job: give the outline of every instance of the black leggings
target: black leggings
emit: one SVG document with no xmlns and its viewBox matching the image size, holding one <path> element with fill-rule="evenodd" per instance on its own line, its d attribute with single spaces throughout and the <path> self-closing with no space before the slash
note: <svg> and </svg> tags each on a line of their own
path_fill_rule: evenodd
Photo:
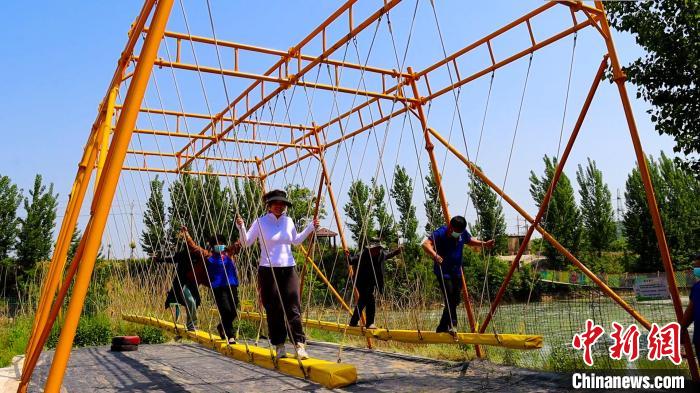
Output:
<svg viewBox="0 0 700 393">
<path fill-rule="evenodd" d="M 376 306 L 376 302 L 374 294 L 374 286 L 370 286 L 368 287 L 357 287 L 359 298 L 356 306 L 350 321 L 350 325 L 353 326 L 357 325 L 360 319 L 360 316 L 365 309 L 366 315 L 365 326 L 369 326 L 373 324 L 375 320 Z"/>
<path fill-rule="evenodd" d="M 305 343 L 305 337 L 302 324 L 299 285 L 299 279 L 296 272 L 295 267 L 268 267 L 260 266 L 258 270 L 258 280 L 261 298 L 266 312 L 270 343 L 275 345 L 283 344 L 288 334 L 292 343 Z M 289 326 L 285 322 L 285 316 Z"/>
<path fill-rule="evenodd" d="M 461 276 L 446 278 L 437 277 L 441 295 L 445 304 L 443 310 L 441 319 L 436 331 L 441 332 L 447 331 L 450 326 L 457 327 L 457 306 L 460 302 L 462 286 Z"/>
<path fill-rule="evenodd" d="M 222 326 L 227 337 L 232 338 L 236 336 L 233 328 L 233 322 L 237 316 L 237 307 L 239 300 L 237 286 L 229 286 L 227 285 L 213 289 L 216 305 L 220 315 L 222 323 L 218 324 Z"/>
</svg>

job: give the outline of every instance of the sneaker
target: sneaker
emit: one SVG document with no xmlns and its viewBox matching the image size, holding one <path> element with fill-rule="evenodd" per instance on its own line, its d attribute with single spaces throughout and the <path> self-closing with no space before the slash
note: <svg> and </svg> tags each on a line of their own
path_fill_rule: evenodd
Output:
<svg viewBox="0 0 700 393">
<path fill-rule="evenodd" d="M 297 343 L 296 346 L 296 351 L 298 359 L 302 360 L 309 359 L 309 356 L 305 349 L 305 344 L 303 343 Z"/>
<path fill-rule="evenodd" d="M 458 334 L 456 327 L 452 326 L 447 331 L 450 335 L 455 336 L 457 336 L 457 332 Z"/>
<path fill-rule="evenodd" d="M 235 338 L 234 337 L 230 337 L 228 340 L 228 344 L 233 345 L 231 344 L 235 344 L 237 343 Z"/>
<path fill-rule="evenodd" d="M 373 323 L 368 326 L 367 325 L 367 329 L 377 329 L 377 326 Z"/>
<path fill-rule="evenodd" d="M 280 344 L 276 345 L 276 358 L 278 359 L 285 358 L 287 357 L 287 353 L 284 344 Z"/>
<path fill-rule="evenodd" d="M 188 324 L 186 327 L 186 330 L 190 332 L 193 332 L 197 330 L 196 325 L 192 324 Z"/>
<path fill-rule="evenodd" d="M 355 323 L 351 322 L 348 325 L 348 327 L 358 327 L 358 323 L 356 321 Z"/>
</svg>

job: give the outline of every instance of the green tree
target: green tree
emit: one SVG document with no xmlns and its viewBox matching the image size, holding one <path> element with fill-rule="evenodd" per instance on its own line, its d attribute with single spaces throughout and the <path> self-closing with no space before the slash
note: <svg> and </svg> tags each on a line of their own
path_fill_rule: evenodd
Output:
<svg viewBox="0 0 700 393">
<path fill-rule="evenodd" d="M 367 239 L 374 236 L 374 219 L 370 212 L 370 187 L 361 180 L 358 179 L 351 184 L 348 191 L 349 200 L 344 207 L 345 215 L 352 221 L 347 224 L 353 239 L 358 245 L 367 243 Z"/>
<path fill-rule="evenodd" d="M 477 222 L 470 228 L 473 235 L 483 240 L 494 239 L 495 241 L 494 252 L 499 254 L 507 251 L 508 238 L 506 232 L 506 224 L 502 206 L 496 193 L 485 183 L 477 177 L 472 175 L 470 178 L 470 183 L 469 196 L 473 204 L 477 214 Z"/>
<path fill-rule="evenodd" d="M 663 153 L 657 162 L 651 156 L 648 161 L 649 170 L 673 263 L 678 268 L 688 267 L 689 257 L 695 252 L 700 241 L 700 197 L 700 182 Z M 638 168 L 634 167 L 626 182 L 625 197 L 626 210 L 623 221 L 624 230 L 629 246 L 639 257 L 633 270 L 645 272 L 663 270 L 653 224 L 648 208 L 645 191 Z"/>
<path fill-rule="evenodd" d="M 17 211 L 22 200 L 22 190 L 12 183 L 10 178 L 6 176 L 0 176 L 0 260 L 6 259 L 15 248 L 16 244 L 20 221 L 17 217 Z"/>
<path fill-rule="evenodd" d="M 394 199 L 400 215 L 398 226 L 407 245 L 413 245 L 418 243 L 419 236 L 417 232 L 418 228 L 418 220 L 416 214 L 416 208 L 413 204 L 412 200 L 413 194 L 413 182 L 404 167 L 397 165 L 394 174 L 394 182 L 391 191 L 391 195 Z"/>
<path fill-rule="evenodd" d="M 445 224 L 444 216 L 441 207 L 438 187 L 432 169 L 429 164 L 428 173 L 425 177 L 425 197 L 424 206 L 427 221 L 425 227 L 426 233 L 431 233 L 439 227 Z"/>
<path fill-rule="evenodd" d="M 196 226 L 192 215 L 200 215 L 197 198 L 196 185 L 197 179 L 191 175 L 186 173 L 181 175 L 169 185 L 170 202 L 167 209 L 168 215 L 168 238 L 171 244 L 179 244 L 181 243 L 177 234 L 182 226 L 187 226 L 194 240 L 201 239 L 198 226 Z"/>
<path fill-rule="evenodd" d="M 616 225 L 612 203 L 611 194 L 607 185 L 603 180 L 603 176 L 602 171 L 598 169 L 595 162 L 589 158 L 585 170 L 579 163 L 576 177 L 579 187 L 579 193 L 581 200 L 581 214 L 583 225 L 586 244 L 590 251 L 596 252 L 598 256 L 602 255 L 602 251 L 609 249 L 611 245 L 616 239 Z"/>
<path fill-rule="evenodd" d="M 653 105 L 649 112 L 658 132 L 672 136 L 677 141 L 673 151 L 682 152 L 686 155 L 685 160 L 677 160 L 680 164 L 700 179 L 700 126 L 697 121 L 700 117 L 700 43 L 700 3 L 696 0 L 647 0 L 649 1 L 605 2 L 611 24 L 615 29 L 633 34 L 637 42 L 645 51 L 644 55 L 623 68 L 630 82 L 637 86 L 637 98 L 642 97 Z"/>
<path fill-rule="evenodd" d="M 149 255 L 162 257 L 168 254 L 167 240 L 165 236 L 166 225 L 165 216 L 165 206 L 163 194 L 163 190 L 164 182 L 160 180 L 157 175 L 150 183 L 150 194 L 146 204 L 143 220 L 144 228 L 141 235 L 141 246 L 144 252 Z"/>
<path fill-rule="evenodd" d="M 386 243 L 398 243 L 398 238 L 396 224 L 392 216 L 388 211 L 385 200 L 386 192 L 385 188 L 381 185 L 373 187 L 373 195 L 371 204 L 373 208 L 372 210 L 374 217 L 377 221 L 378 228 L 377 233 Z"/>
<path fill-rule="evenodd" d="M 574 192 L 568 177 L 562 173 L 550 200 L 546 213 L 540 224 L 561 244 L 574 254 L 579 250 L 581 235 L 581 216 L 574 197 Z M 530 193 L 539 209 L 553 177 L 558 160 L 545 155 L 543 159 L 545 166 L 545 173 L 539 178 L 532 170 L 530 176 Z M 552 262 L 554 267 L 561 268 L 565 267 L 564 258 L 549 242 L 545 242 L 544 255 Z"/>
<path fill-rule="evenodd" d="M 317 198 L 310 189 L 297 184 L 290 184 L 285 187 L 288 198 L 293 205 L 287 210 L 287 215 L 292 218 L 296 225 L 300 227 L 306 226 L 311 218 L 313 218 Z M 319 207 L 319 219 L 325 218 L 326 214 L 326 211 L 323 205 L 323 201 L 321 201 L 321 205 Z"/>
<path fill-rule="evenodd" d="M 51 252 L 53 231 L 55 223 L 58 194 L 53 194 L 53 184 L 51 183 L 48 188 L 42 184 L 42 175 L 36 175 L 33 187 L 29 193 L 29 197 L 24 199 L 24 208 L 26 212 L 26 216 L 20 220 L 20 230 L 18 235 L 17 252 L 17 260 L 21 276 L 20 283 L 25 279 L 33 274 L 37 263 L 49 259 Z"/>
<path fill-rule="evenodd" d="M 70 262 L 72 261 L 77 251 L 80 242 L 82 238 L 82 232 L 76 227 L 72 233 L 71 236 L 71 240 L 69 248 L 67 254 L 67 261 Z"/>
<path fill-rule="evenodd" d="M 248 225 L 256 218 L 265 213 L 265 207 L 262 200 L 262 189 L 259 182 L 253 179 L 246 179 L 242 181 L 236 180 L 234 183 L 234 192 L 237 203 L 233 206 L 238 206 L 238 212 Z"/>
</svg>

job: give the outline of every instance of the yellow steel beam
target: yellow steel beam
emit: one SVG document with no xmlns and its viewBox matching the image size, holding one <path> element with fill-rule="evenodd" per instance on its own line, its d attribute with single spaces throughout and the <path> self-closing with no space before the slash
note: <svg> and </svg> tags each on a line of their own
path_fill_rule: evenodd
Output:
<svg viewBox="0 0 700 393">
<path fill-rule="evenodd" d="M 185 170 L 169 169 L 159 168 L 126 166 L 121 169 L 127 171 L 147 172 L 158 173 L 186 174 L 193 175 L 213 176 L 222 177 L 247 178 L 257 178 L 258 176 L 244 174 L 234 173 L 223 173 L 219 172 L 199 171 Z"/>
<path fill-rule="evenodd" d="M 192 157 L 187 155 L 179 155 L 172 153 L 153 151 L 129 150 L 126 154 L 141 156 L 155 156 L 177 158 L 187 158 Z M 233 162 L 240 163 L 256 163 L 256 159 L 245 159 L 225 157 L 207 156 L 201 156 L 196 159 L 215 161 Z"/>
<path fill-rule="evenodd" d="M 331 389 L 347 386 L 357 382 L 357 369 L 351 364 L 334 362 L 313 358 L 300 361 L 294 358 L 283 358 L 278 360 L 274 360 L 274 350 L 257 346 L 240 344 L 228 344 L 223 340 L 213 339 L 212 334 L 202 331 L 187 331 L 185 326 L 171 322 L 149 317 L 133 315 L 123 315 L 124 320 L 164 329 L 183 336 L 204 346 L 214 350 L 232 359 L 249 363 L 295 377 L 309 380 Z M 299 361 L 303 365 L 303 371 L 299 365 Z"/>
<path fill-rule="evenodd" d="M 464 344 L 493 346 L 524 350 L 539 349 L 543 347 L 543 336 L 537 335 L 503 334 L 469 333 L 459 333 L 455 336 L 445 333 L 439 333 L 428 331 L 384 329 L 367 329 L 360 327 L 349 327 L 348 325 L 335 322 L 310 319 L 306 318 L 303 323 L 308 327 L 329 331 L 386 341 L 420 344 Z M 254 321 L 259 321 L 266 316 L 256 312 L 241 311 L 238 318 Z"/>
<path fill-rule="evenodd" d="M 290 85 L 294 85 L 309 88 L 362 96 L 385 99 L 393 101 L 413 102 L 414 100 L 403 96 L 352 88 L 345 87 L 333 84 L 327 84 L 312 82 L 307 82 L 299 78 L 294 74 L 284 77 L 244 72 L 230 69 L 218 68 L 188 63 L 168 61 L 160 59 L 154 64 L 158 66 L 190 71 L 195 71 L 212 74 L 255 80 L 262 83 L 267 82 L 277 84 L 285 88 Z"/>
<path fill-rule="evenodd" d="M 181 33 L 166 31 L 165 37 L 180 40 L 189 41 L 220 46 L 234 49 L 278 56 L 285 66 L 289 57 L 289 52 L 280 50 L 251 45 L 199 36 Z M 322 59 L 320 63 L 338 67 L 349 68 L 371 73 L 375 73 L 395 78 L 407 75 L 401 73 L 396 70 L 385 69 L 383 68 L 330 59 Z M 309 61 L 316 60 L 316 56 L 302 54 L 298 54 L 296 58 L 305 61 Z M 233 55 L 238 57 L 237 50 Z M 235 59 L 234 64 L 239 64 Z M 324 43 L 325 41 L 325 30 L 324 33 Z"/>
<path fill-rule="evenodd" d="M 173 0 L 159 0 L 157 4 L 151 20 L 151 30 L 146 37 L 141 50 L 142 62 L 137 65 L 126 95 L 124 103 L 125 109 L 119 118 L 109 151 L 101 180 L 96 193 L 95 202 L 89 223 L 91 229 L 85 240 L 84 250 L 72 290 L 72 293 L 45 386 L 46 393 L 56 393 L 60 391 L 73 342 L 95 263 L 123 164 L 138 114 L 138 110 L 143 100 L 159 45 L 173 4 Z"/>
<path fill-rule="evenodd" d="M 116 98 L 118 91 L 118 87 L 113 88 L 108 97 L 108 101 L 105 110 L 105 117 L 100 127 L 98 142 L 98 158 L 96 174 L 94 185 L 95 190 L 102 174 L 102 170 L 106 161 L 106 158 L 109 147 L 109 140 L 112 127 L 112 123 Z"/>
<path fill-rule="evenodd" d="M 140 108 L 140 112 L 145 113 L 158 114 L 179 117 L 212 120 L 213 116 L 211 115 L 200 113 L 187 112 L 172 110 L 149 108 Z M 246 124 L 258 126 L 265 126 L 275 128 L 286 128 L 294 130 L 313 130 L 314 127 L 301 124 L 291 124 L 248 119 L 241 121 L 241 124 Z M 218 120 L 225 122 L 231 122 L 234 120 L 230 117 L 222 117 Z M 121 110 L 121 105 L 115 105 L 116 110 Z"/>
<path fill-rule="evenodd" d="M 141 134 L 159 136 L 186 138 L 193 140 L 209 140 L 212 144 L 216 141 L 223 142 L 230 142 L 240 144 L 247 144 L 282 147 L 289 147 L 316 150 L 317 146 L 304 144 L 262 140 L 254 139 L 248 139 L 225 137 L 220 137 L 216 135 L 211 135 L 193 134 L 178 132 L 174 132 L 162 130 L 144 129 L 134 129 L 133 132 L 137 134 Z M 189 155 L 191 154 L 183 154 L 183 156 L 187 156 L 187 165 L 202 154 Z M 181 167 L 187 166 L 183 164 Z"/>
</svg>

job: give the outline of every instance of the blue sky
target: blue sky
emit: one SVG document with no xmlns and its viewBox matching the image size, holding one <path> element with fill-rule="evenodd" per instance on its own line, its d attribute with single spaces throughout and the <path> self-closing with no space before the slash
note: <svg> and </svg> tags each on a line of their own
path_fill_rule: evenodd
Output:
<svg viewBox="0 0 700 393">
<path fill-rule="evenodd" d="M 75 1 L 35 3 L 27 2 L 1 2 L 0 14 L 9 16 L 0 27 L 3 60 L 0 64 L 0 132 L 4 138 L 0 148 L 0 174 L 9 176 L 26 191 L 38 172 L 60 193 L 59 217 L 63 212 L 82 148 L 127 37 L 129 26 L 141 7 L 141 0 L 114 2 Z M 534 55 L 510 166 L 507 162 L 529 59 L 524 58 L 496 72 L 483 134 L 480 129 L 490 79 L 481 78 L 461 89 L 458 107 L 471 159 L 476 159 L 477 140 L 482 136 L 477 164 L 534 216 L 535 208 L 528 191 L 528 171 L 542 172 L 542 154 L 556 155 L 573 42 L 570 36 Z M 338 7 L 341 2 L 252 2 L 211 0 L 217 38 L 287 50 Z M 421 144 L 417 155 L 409 137 L 420 143 L 418 122 L 399 116 L 386 128 L 376 128 L 377 140 L 385 147 L 381 166 L 373 134 L 356 138 L 351 147 L 328 151 L 328 159 L 334 166 L 334 185 L 342 206 L 350 179 L 367 180 L 384 170 L 389 180 L 394 163 L 404 165 L 420 186 L 419 167 L 424 175 L 428 165 Z M 599 89 L 565 172 L 575 184 L 575 167 L 589 157 L 597 161 L 613 194 L 624 189 L 624 182 L 635 161 L 617 90 L 605 81 Z M 542 3 L 538 1 L 461 2 L 436 0 L 436 12 L 448 55 Z M 217 112 L 249 82 L 229 80 L 224 89 L 219 76 L 205 76 L 203 80 L 181 73 L 171 80 L 171 70 L 157 70 L 146 98 L 148 106 L 178 109 L 176 79 L 185 109 L 195 112 Z M 602 41 L 594 29 L 585 29 L 578 37 L 563 135 L 566 140 L 604 52 Z M 364 31 L 353 44 L 342 48 L 332 58 L 398 69 L 386 19 Z M 443 53 L 432 9 L 427 1 L 419 2 L 405 61 L 417 71 L 438 60 Z M 323 122 L 333 113 L 332 96 L 319 94 L 310 105 L 308 96 L 301 89 L 288 92 L 289 114 L 280 106 L 259 117 L 298 123 Z M 139 229 L 141 205 L 146 196 L 141 185 L 153 176 L 128 174 L 122 178 L 124 191 L 117 195 L 108 232 L 113 239 L 129 229 L 122 221 L 131 201 L 135 201 L 136 233 Z M 168 30 L 211 36 L 206 0 L 176 0 Z M 428 122 L 463 151 L 462 127 L 455 121 L 455 97 L 447 94 L 431 103 Z M 453 214 L 465 212 L 466 171 L 439 146 L 435 153 L 443 166 L 447 192 Z M 645 151 L 656 156 L 663 150 L 670 155 L 674 141 L 656 133 L 646 111 L 649 104 L 635 98 L 635 87 L 627 85 Z M 390 14 L 394 42 L 401 56 L 405 49 L 416 1 L 406 0 Z M 569 26 L 572 19 L 565 8 L 559 7 L 532 23 L 537 38 Z M 271 187 L 293 182 L 312 187 L 319 170 L 314 163 L 305 164 L 269 180 Z M 498 59 L 513 53 L 528 37 L 522 30 L 493 43 Z M 615 32 L 616 44 L 623 64 L 642 54 L 631 37 Z M 216 67 L 216 53 L 204 48 L 183 45 L 183 58 Z M 260 73 L 275 61 L 271 57 L 241 58 L 243 69 Z M 459 62 L 465 72 L 487 62 L 488 55 L 479 51 Z M 355 7 L 355 24 L 378 7 L 381 1 L 363 1 Z M 506 207 L 509 232 L 515 232 L 516 213 Z M 414 198 L 422 222 L 422 192 L 419 188 Z M 329 41 L 342 35 L 346 22 L 329 34 Z M 352 97 L 337 99 L 342 111 L 348 110 Z M 444 73 L 431 79 L 431 84 L 447 83 L 448 75 Z M 351 87 L 360 80 L 348 73 L 342 83 Z M 137 127 L 149 127 L 154 120 L 141 115 Z M 172 43 L 158 55 L 166 59 L 174 53 Z M 274 141 L 276 130 L 261 131 L 261 136 Z M 306 75 L 322 82 L 325 74 L 314 71 Z M 216 154 L 234 155 L 233 148 L 217 149 Z M 474 212 L 470 206 L 466 217 L 473 220 Z M 156 93 L 153 83 L 159 83 L 160 96 Z M 307 53 L 318 52 L 313 43 Z M 169 146 L 159 146 L 161 150 L 174 150 Z M 184 143 L 176 140 L 175 151 Z M 381 142 L 386 133 L 388 143 Z"/>
</svg>

